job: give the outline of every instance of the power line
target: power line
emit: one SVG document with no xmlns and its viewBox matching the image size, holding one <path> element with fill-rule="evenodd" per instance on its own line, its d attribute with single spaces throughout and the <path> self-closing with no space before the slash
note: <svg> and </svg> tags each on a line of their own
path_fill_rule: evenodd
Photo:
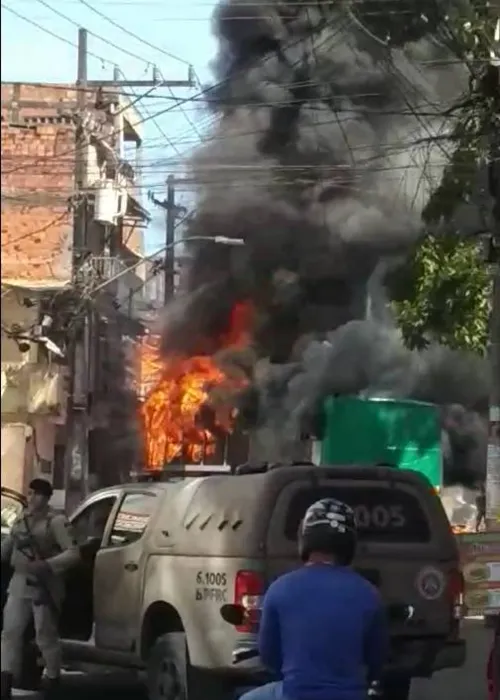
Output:
<svg viewBox="0 0 500 700">
<path fill-rule="evenodd" d="M 110 7 L 144 6 L 151 7 L 156 6 L 164 8 L 165 4 L 164 0 L 108 0 L 100 2 L 101 6 Z M 313 0 L 303 0 L 297 5 L 298 9 L 310 7 L 323 7 L 332 8 L 331 0 L 319 0 L 316 2 Z M 274 2 L 265 0 L 252 2 L 250 1 L 245 2 L 245 7 L 252 8 L 259 8 L 264 7 L 277 8 Z M 203 1 L 190 1 L 189 5 L 192 7 L 206 7 L 213 8 L 213 3 L 208 0 Z M 350 4 L 354 5 L 359 4 L 379 3 L 381 0 L 351 0 Z M 70 5 L 77 5 L 82 0 L 58 0 L 59 4 Z M 491 3 L 486 2 L 483 4 L 474 4 L 474 9 L 487 9 L 492 7 Z M 396 10 L 390 14 L 397 14 L 407 11 L 400 10 Z M 382 12 L 382 14 L 387 14 L 387 12 Z M 15 0 L 21 2 L 24 0 Z M 26 0 L 27 2 L 32 0 Z"/>
<path fill-rule="evenodd" d="M 419 113 L 417 109 L 414 111 L 410 109 L 404 111 L 400 110 L 389 110 L 385 111 L 375 110 L 362 110 L 347 108 L 338 108 L 338 112 L 345 112 L 350 113 L 351 117 L 346 117 L 345 121 L 349 120 L 352 116 L 357 114 L 364 115 L 374 114 L 378 116 L 384 116 L 388 115 L 399 116 L 431 116 L 435 118 L 439 116 L 445 116 L 445 112 L 440 113 L 435 111 Z M 150 114 L 136 123 L 137 126 L 142 124 L 148 121 L 153 120 L 166 113 L 172 112 L 176 107 L 178 103 L 152 114 Z M 50 161 L 61 158 L 76 153 L 78 149 L 75 148 L 54 156 L 50 156 L 40 157 L 34 164 Z M 5 172 L 3 174 L 10 174 L 24 168 L 34 165 L 30 163 Z M 260 129 L 242 134 L 238 133 L 233 136 L 249 135 L 261 133 Z M 338 119 L 321 121 L 322 126 L 336 121 Z M 189 102 L 192 98 L 188 97 L 178 101 L 185 103 Z M 279 103 L 280 104 L 292 104 L 294 101 Z M 273 103 L 269 104 L 261 103 L 265 106 L 273 106 Z M 140 100 L 142 96 L 136 96 L 136 101 Z M 201 91 L 196 95 L 202 95 L 205 91 Z M 434 137 L 430 136 L 428 141 L 432 141 Z M 222 137 L 213 137 L 216 138 L 224 138 Z"/>
<path fill-rule="evenodd" d="M 155 119 L 163 114 L 167 112 L 173 111 L 178 105 L 188 103 L 186 102 L 194 101 L 197 97 L 201 97 L 205 98 L 206 94 L 218 86 L 212 86 L 198 93 L 194 96 L 180 100 L 176 104 L 158 112 L 153 115 L 150 115 L 145 119 L 138 123 L 138 124 L 148 120 L 149 119 Z M 408 113 L 412 115 L 412 116 L 416 116 L 416 110 L 410 109 Z M 368 113 L 372 113 L 381 114 L 375 111 L 365 110 Z M 431 115 L 435 117 L 438 116 L 438 112 L 432 112 Z M 220 86 L 223 82 L 227 82 L 228 78 L 218 84 Z M 393 112 L 394 114 L 398 114 L 403 112 Z M 65 155 L 60 153 L 59 158 L 61 155 Z"/>
<path fill-rule="evenodd" d="M 36 162 L 23 165 L 3 173 L 5 175 L 11 174 L 40 163 L 49 162 L 67 155 L 77 154 L 81 148 L 77 146 L 77 147 L 68 150 L 61 153 L 56 156 L 44 156 L 39 158 Z M 155 114 L 147 116 L 136 122 L 135 122 L 134 126 L 138 126 L 154 119 L 162 115 L 171 111 L 176 105 L 162 110 Z M 118 134 L 118 130 L 114 130 L 108 135 L 111 137 Z M 190 98 L 185 98 L 184 100 L 180 100 L 180 102 L 189 102 Z M 203 94 L 202 90 L 198 94 L 199 95 Z M 128 108 L 134 104 L 125 106 Z"/>
<path fill-rule="evenodd" d="M 184 64 L 190 66 L 191 64 L 187 61 L 169 52 L 162 48 L 155 45 L 121 25 L 113 19 L 109 17 L 99 10 L 86 0 L 79 0 L 80 3 L 99 16 L 110 23 L 114 26 L 143 44 L 148 46 L 153 49 L 162 53 L 167 56 Z"/>
<path fill-rule="evenodd" d="M 453 141 L 455 137 L 451 134 L 433 135 L 411 140 L 400 139 L 396 141 L 369 143 L 349 146 L 352 151 L 377 151 L 374 157 L 379 158 L 387 157 L 391 152 L 396 154 L 413 147 L 431 145 L 436 142 Z M 206 139 L 207 144 L 255 135 L 262 132 L 255 130 L 231 133 L 223 136 L 211 136 Z M 142 162 L 138 169 L 152 168 L 156 166 L 167 166 L 167 164 L 179 162 L 172 158 L 153 158 Z M 316 129 L 322 126 L 327 126 L 333 123 L 337 124 L 337 119 L 330 119 L 318 122 L 303 126 L 303 129 Z M 26 156 L 15 154 L 11 155 L 3 154 L 4 162 L 14 161 L 18 159 L 27 160 Z M 187 140 L 177 139 L 177 143 L 184 144 L 192 144 L 197 142 Z M 160 148 L 160 144 L 151 144 L 145 148 L 154 149 Z M 61 166 L 65 161 L 70 166 L 72 159 L 58 160 Z M 67 173 L 71 172 L 70 168 L 58 172 Z M 341 121 L 348 122 L 350 118 L 346 118 Z M 177 153 L 183 159 L 185 154 Z M 51 156 L 54 160 L 58 156 Z M 51 168 L 51 173 L 55 172 Z"/>
<path fill-rule="evenodd" d="M 62 42 L 66 43 L 74 48 L 78 48 L 76 44 L 67 38 L 63 37 L 32 20 L 6 5 L 2 2 L 0 6 L 20 19 L 30 24 L 41 31 L 46 33 Z M 87 54 L 106 64 L 114 65 L 112 62 L 96 54 L 89 51 Z"/>
<path fill-rule="evenodd" d="M 189 66 L 192 71 L 192 67 L 190 63 L 174 55 L 162 48 L 152 43 L 126 28 L 96 8 L 86 0 L 79 0 L 85 6 L 100 17 L 124 33 L 134 38 L 145 45 L 169 57 L 180 61 Z M 202 136 L 193 122 L 188 115 L 185 114 L 186 118 L 200 139 L 203 140 Z M 172 97 L 175 97 L 172 88 L 168 87 Z M 163 79 L 161 72 L 159 76 Z M 184 111 L 181 106 L 181 111 Z"/>
<path fill-rule="evenodd" d="M 60 223 L 65 219 L 67 219 L 70 213 L 69 211 L 65 211 L 65 212 L 43 226 L 35 230 L 30 231 L 16 238 L 12 239 L 7 239 L 4 241 L 2 241 L 2 248 L 5 248 L 26 239 L 34 237 L 46 231 L 52 227 Z M 4 224 L 6 223 L 4 219 Z"/>
<path fill-rule="evenodd" d="M 177 153 L 180 157 L 181 153 L 175 144 L 165 132 L 154 115 L 151 115 L 146 105 L 141 105 L 141 109 L 145 112 L 147 116 L 151 118 L 153 123 L 162 136 L 171 146 Z M 139 97 L 133 89 L 133 93 L 136 98 L 142 99 L 143 96 Z M 118 69 L 125 80 L 128 80 L 121 70 L 122 69 Z M 157 86 L 161 88 L 161 83 Z M 150 89 L 153 90 L 157 88 L 155 87 Z"/>
<path fill-rule="evenodd" d="M 76 92 L 96 93 L 96 86 L 83 87 L 70 83 L 64 84 L 60 83 L 33 81 L 2 81 L 5 83 L 15 85 L 24 85 L 32 87 L 45 87 L 53 89 L 66 91 L 70 89 Z M 203 95 L 212 91 L 218 85 L 208 86 L 200 91 L 201 97 L 194 96 L 189 98 L 179 95 L 158 95 L 145 93 L 141 98 L 159 101 L 185 101 L 203 104 L 211 104 Z M 276 100 L 263 102 L 244 100 L 240 98 L 234 99 L 222 98 L 213 101 L 214 106 L 248 106 L 252 107 L 267 106 L 277 106 L 290 104 L 290 100 Z M 377 98 L 382 96 L 382 93 L 372 92 L 357 93 L 336 93 L 335 96 L 337 100 L 346 99 Z M 349 111 L 354 111 L 385 115 L 413 115 L 415 111 L 391 110 L 363 110 L 359 108 L 348 108 Z M 293 87 L 311 87 L 324 85 L 321 82 L 311 80 L 295 83 L 279 83 L 280 87 L 288 88 Z M 422 116 L 447 116 L 451 111 L 450 109 L 440 113 L 435 111 L 426 112 L 416 111 Z M 116 90 L 107 89 L 104 85 L 101 89 L 103 94 L 116 95 Z M 121 90 L 120 95 L 136 98 L 136 93 Z M 160 80 L 154 89 L 162 87 L 162 83 Z M 463 63 L 457 59 L 453 62 L 458 65 Z M 106 61 L 111 65 L 115 66 L 116 64 Z M 415 62 L 417 66 L 422 62 Z M 347 109 L 341 108 L 341 110 L 347 111 Z"/>
<path fill-rule="evenodd" d="M 108 39 L 92 31 L 87 29 L 87 31 L 90 35 L 126 55 L 145 63 L 149 66 L 151 62 L 141 56 L 130 51 L 129 50 L 114 43 Z M 41 4 L 46 7 L 55 14 L 79 29 L 81 26 L 79 23 L 53 7 L 45 0 L 36 0 Z"/>
<path fill-rule="evenodd" d="M 186 107 L 180 106 L 180 110 L 183 114 L 185 117 L 187 121 L 195 132 L 200 140 L 203 142 L 204 138 L 201 134 L 196 125 L 187 113 L 187 112 L 185 108 Z M 171 87 L 169 87 L 169 93 L 170 91 L 172 97 L 175 97 L 174 93 Z M 163 77 L 161 73 L 160 71 L 160 76 Z"/>
</svg>

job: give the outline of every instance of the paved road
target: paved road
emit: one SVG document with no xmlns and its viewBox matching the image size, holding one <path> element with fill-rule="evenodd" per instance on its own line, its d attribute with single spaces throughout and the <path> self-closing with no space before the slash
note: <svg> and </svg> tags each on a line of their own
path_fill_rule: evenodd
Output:
<svg viewBox="0 0 500 700">
<path fill-rule="evenodd" d="M 451 671 L 444 671 L 438 674 L 430 681 L 424 680 L 415 681 L 412 689 L 411 700 L 486 700 L 487 696 L 485 669 L 486 661 L 490 646 L 492 635 L 491 631 L 486 629 L 482 620 L 467 620 L 465 624 L 465 637 L 467 641 L 467 663 L 462 669 Z"/>
<path fill-rule="evenodd" d="M 443 671 L 430 681 L 425 680 L 415 681 L 410 700 L 486 700 L 485 665 L 491 638 L 491 632 L 486 630 L 482 621 L 470 620 L 465 623 L 465 634 L 468 646 L 468 658 L 466 666 L 457 671 Z M 93 674 L 86 677 L 70 674 L 64 678 L 64 690 L 61 694 L 61 700 L 146 700 L 145 695 L 130 676 L 124 676 L 120 674 Z M 17 692 L 15 696 L 34 699 L 37 695 Z"/>
</svg>

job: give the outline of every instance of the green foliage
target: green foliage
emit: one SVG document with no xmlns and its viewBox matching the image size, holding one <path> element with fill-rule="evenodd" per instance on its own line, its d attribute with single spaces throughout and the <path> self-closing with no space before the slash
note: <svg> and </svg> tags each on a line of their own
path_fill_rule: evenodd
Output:
<svg viewBox="0 0 500 700">
<path fill-rule="evenodd" d="M 393 279 L 394 309 L 406 343 L 411 347 L 423 348 L 433 340 L 452 347 L 484 353 L 486 348 L 491 294 L 491 281 L 476 240 L 462 240 L 457 234 L 437 237 L 427 236 L 416 249 L 412 257 Z M 449 162 L 445 169 L 440 184 L 432 194 L 423 212 L 423 221 L 431 231 L 450 221 L 459 204 L 469 201 L 477 182 L 478 168 L 486 166 L 489 155 L 489 137 L 498 127 L 498 73 L 489 63 L 494 45 L 496 17 L 487 3 L 471 0 L 460 4 L 457 16 L 450 15 L 440 31 L 440 37 L 468 67 L 470 76 L 468 93 L 449 112 L 451 133 Z"/>
<path fill-rule="evenodd" d="M 485 165 L 489 156 L 489 137 L 498 127 L 498 73 L 489 63 L 495 47 L 494 37 L 496 20 L 488 5 L 473 0 L 460 6 L 460 16 L 450 16 L 441 30 L 443 40 L 469 70 L 469 91 L 457 105 L 448 112 L 452 128 L 449 140 L 451 145 L 450 160 L 444 171 L 441 183 L 430 198 L 423 212 L 424 223 L 430 225 L 449 220 L 459 203 L 469 201 L 477 176 L 478 168 Z"/>
<path fill-rule="evenodd" d="M 461 240 L 454 236 L 436 238 L 429 236 L 422 241 L 407 264 L 397 273 L 392 281 L 393 304 L 395 313 L 406 343 L 413 348 L 422 348 L 432 341 L 437 341 L 447 346 L 485 353 L 490 305 L 490 278 L 476 241 Z"/>
</svg>

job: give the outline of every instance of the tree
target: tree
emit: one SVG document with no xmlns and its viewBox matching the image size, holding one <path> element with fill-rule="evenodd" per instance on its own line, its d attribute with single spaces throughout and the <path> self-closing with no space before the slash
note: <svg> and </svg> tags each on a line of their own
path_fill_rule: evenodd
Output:
<svg viewBox="0 0 500 700">
<path fill-rule="evenodd" d="M 491 292 L 491 282 L 478 242 L 474 240 L 465 240 L 454 232 L 443 236 L 434 237 L 428 234 L 418 246 L 411 258 L 393 280 L 394 309 L 404 337 L 410 347 L 423 347 L 433 339 L 452 347 L 466 349 L 484 353 L 486 349 Z M 460 7 L 460 16 L 449 17 L 445 25 L 441 27 L 441 38 L 467 66 L 470 74 L 469 93 L 449 112 L 450 122 L 453 126 L 450 136 L 452 151 L 440 184 L 431 196 L 423 213 L 423 220 L 430 231 L 448 225 L 460 202 L 468 202 L 476 184 L 479 168 L 487 168 L 489 157 L 489 139 L 496 129 L 500 130 L 500 119 L 498 111 L 498 70 L 490 63 L 498 41 L 498 25 L 488 5 L 475 0 Z"/>
<path fill-rule="evenodd" d="M 456 234 L 436 238 L 429 235 L 419 244 L 410 260 L 396 273 L 392 281 L 393 307 L 405 341 L 410 348 L 423 348 L 432 340 L 454 348 L 460 348 L 485 353 L 490 307 L 490 277 L 477 241 L 457 238 Z"/>
</svg>

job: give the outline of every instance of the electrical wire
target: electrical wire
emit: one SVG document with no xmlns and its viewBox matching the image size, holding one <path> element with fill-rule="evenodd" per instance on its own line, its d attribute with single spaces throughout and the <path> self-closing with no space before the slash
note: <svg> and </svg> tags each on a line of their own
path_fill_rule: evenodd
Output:
<svg viewBox="0 0 500 700">
<path fill-rule="evenodd" d="M 14 85 L 18 84 L 32 87 L 49 88 L 53 90 L 66 91 L 70 89 L 76 92 L 96 93 L 96 85 L 87 87 L 81 86 L 71 83 L 64 84 L 58 83 L 30 81 L 11 81 L 6 84 Z M 228 98 L 219 98 L 213 101 L 214 106 L 275 106 L 289 104 L 290 100 L 277 100 L 262 102 L 244 100 L 240 98 L 232 100 Z M 375 98 L 380 97 L 381 93 L 370 92 L 366 93 L 336 93 L 336 99 L 348 99 Z M 175 101 L 186 101 L 185 96 L 177 95 L 170 96 L 151 94 L 149 92 L 143 95 L 143 99 L 168 102 Z M 210 101 L 205 98 L 205 93 L 210 93 L 217 85 L 205 87 L 201 92 L 202 96 L 189 98 L 187 101 L 204 105 L 210 105 Z M 302 83 L 279 83 L 280 87 L 289 88 L 293 86 L 298 87 L 308 87 L 321 86 L 322 83 L 315 81 L 306 81 Z M 116 89 L 103 87 L 99 88 L 103 95 L 116 96 Z M 120 95 L 127 97 L 136 97 L 135 93 L 120 90 Z M 424 116 L 434 116 L 435 112 L 424 113 L 420 112 Z M 414 65 L 425 65 L 425 62 L 415 61 Z M 163 82 L 159 81 L 155 88 L 161 88 Z M 463 64 L 459 59 L 453 61 L 454 64 Z M 108 61 L 109 65 L 117 65 Z M 397 114 L 405 114 L 398 110 Z M 75 48 L 77 44 L 72 44 Z M 143 62 L 147 62 L 144 57 Z M 384 114 L 389 112 L 380 112 Z"/>
<path fill-rule="evenodd" d="M 65 211 L 65 212 L 43 226 L 19 236 L 17 238 L 4 240 L 2 235 L 2 249 L 9 247 L 23 240 L 34 237 L 46 231 L 62 222 L 65 219 L 67 219 L 70 213 L 69 211 Z M 7 223 L 4 218 L 4 227 Z"/>
<path fill-rule="evenodd" d="M 107 7 L 125 7 L 130 6 L 151 7 L 156 6 L 164 8 L 165 4 L 164 0 L 108 0 L 100 2 L 100 5 Z M 322 7 L 331 8 L 332 4 L 331 0 L 301 0 L 295 4 L 298 9 L 309 7 Z M 261 8 L 263 7 L 276 8 L 276 4 L 270 0 L 256 1 L 254 2 L 249 0 L 245 2 L 245 7 L 254 8 Z M 189 7 L 204 7 L 213 8 L 214 4 L 208 0 L 201 2 L 197 0 L 190 0 Z M 358 4 L 367 5 L 371 3 L 375 4 L 380 4 L 380 0 L 350 0 L 350 5 L 354 6 Z M 489 2 L 474 4 L 474 9 L 487 9 L 493 7 Z M 81 2 L 81 0 L 58 0 L 59 4 L 70 5 L 75 5 Z M 399 9 L 391 14 L 398 14 L 403 11 Z M 24 0 L 17 0 L 18 3 Z M 26 0 L 28 3 L 32 0 Z M 381 14 L 387 14 L 386 11 Z"/>
<path fill-rule="evenodd" d="M 147 66 L 152 65 L 151 62 L 125 48 L 118 45 L 106 38 L 92 31 L 87 29 L 88 34 L 128 56 L 145 63 Z M 81 24 L 66 15 L 53 7 L 45 0 L 38 0 L 36 1 L 47 8 L 55 14 L 76 27 L 81 29 Z"/>
<path fill-rule="evenodd" d="M 411 107 L 406 110 L 373 110 L 365 109 L 361 110 L 348 108 L 336 110 L 342 114 L 346 113 L 345 121 L 349 121 L 354 115 L 362 115 L 367 116 L 371 115 L 384 116 L 432 116 L 435 118 L 450 113 L 450 109 L 444 112 L 438 113 L 434 111 L 430 112 L 422 112 L 412 110 Z M 38 163 L 51 161 L 57 158 L 62 163 L 61 158 L 67 155 L 72 155 L 78 153 L 78 146 L 55 156 L 48 156 L 38 157 L 37 161 L 4 172 L 4 174 L 9 174 Z M 261 130 L 254 130 L 255 131 L 237 132 L 234 134 L 227 134 L 223 136 L 209 137 L 212 141 L 223 140 L 230 138 L 237 138 L 241 136 L 259 134 Z M 176 106 L 171 106 L 165 110 L 151 114 L 137 122 L 137 125 L 155 119 L 162 114 L 172 111 Z M 326 125 L 332 123 L 332 120 L 325 120 L 320 123 Z M 3 156 L 8 160 L 13 160 L 12 156 Z M 429 138 L 430 143 L 435 138 L 431 135 Z M 21 158 L 25 159 L 25 157 L 16 155 L 14 158 Z M 279 104 L 290 104 L 288 101 Z M 337 117 L 333 121 L 338 122 Z M 185 99 L 189 102 L 189 97 Z M 314 124 L 310 126 L 314 129 Z M 115 135 L 116 132 L 110 135 Z"/>
<path fill-rule="evenodd" d="M 131 31 L 108 16 L 96 8 L 89 2 L 86 0 L 80 0 L 80 3 L 109 23 L 124 33 L 134 38 L 145 45 L 171 58 L 178 60 L 192 68 L 189 62 L 174 55 L 162 48 L 152 43 L 135 33 Z M 188 121 L 201 140 L 203 139 L 196 126 L 188 116 L 186 116 L 187 121 Z M 173 98 L 175 96 L 171 87 L 167 86 Z M 160 72 L 161 79 L 164 80 L 163 76 Z"/>
<path fill-rule="evenodd" d="M 170 144 L 171 146 L 177 153 L 180 157 L 181 154 L 175 143 L 166 133 L 159 123 L 155 116 L 150 113 L 146 105 L 141 104 L 141 108 L 152 120 L 152 122 L 166 142 Z M 142 101 L 144 95 L 140 96 L 133 90 L 133 93 L 137 101 Z M 128 80 L 121 70 L 122 69 L 118 69 L 123 78 L 126 80 Z M 155 87 L 150 89 L 153 90 L 157 88 Z M 161 87 L 161 83 L 160 83 L 158 87 Z"/>
<path fill-rule="evenodd" d="M 23 15 L 2 2 L 0 4 L 2 8 L 24 21 L 30 24 L 43 32 L 48 34 L 62 42 L 68 44 L 74 48 L 78 48 L 77 44 L 66 38 L 61 36 L 31 19 Z M 114 63 L 88 50 L 88 55 L 93 57 L 105 64 L 114 65 Z"/>
<path fill-rule="evenodd" d="M 78 1 L 91 11 L 114 26 L 138 41 L 163 54 L 186 65 L 190 66 L 191 64 L 187 61 L 169 52 L 164 49 L 153 44 L 147 40 L 123 26 L 96 8 L 86 0 L 80 0 Z"/>
<path fill-rule="evenodd" d="M 431 145 L 446 142 L 453 142 L 456 138 L 452 133 L 447 134 L 433 134 L 408 141 L 403 139 L 394 142 L 370 143 L 349 146 L 352 152 L 376 151 L 374 155 L 370 157 L 371 161 L 388 157 L 391 153 L 397 154 L 412 148 Z M 184 154 L 180 154 L 180 161 L 173 158 L 152 159 L 144 161 L 136 170 L 141 173 L 152 169 L 159 173 L 170 168 L 175 168 L 177 164 L 184 166 Z M 204 166 L 200 165 L 196 166 L 197 171 L 204 169 L 212 170 L 219 167 L 224 167 L 230 170 L 248 167 L 252 170 L 259 169 L 267 170 L 270 166 L 257 166 L 244 163 L 233 163 L 229 164 L 222 162 L 210 161 Z M 51 166 L 50 174 L 68 175 L 72 173 L 73 162 L 70 158 L 64 161 L 60 160 L 58 165 L 63 165 L 66 161 L 69 167 L 56 170 Z M 260 132 L 250 131 L 227 135 L 223 137 L 209 138 L 208 143 L 212 141 L 217 142 L 226 138 L 238 138 Z M 275 164 L 277 168 L 283 167 L 303 169 L 318 167 L 313 163 L 305 163 L 300 165 L 292 165 L 282 166 Z M 325 126 L 336 123 L 337 119 L 331 119 L 310 125 L 306 128 L 314 129 L 318 126 Z M 4 154 L 3 159 L 8 162 L 15 161 L 17 157 Z M 332 164 L 324 167 L 329 167 L 335 169 L 346 167 L 339 164 Z M 366 161 L 360 160 L 355 166 L 363 165 Z M 37 162 L 26 165 L 35 166 Z M 11 169 L 3 174 L 12 173 Z M 27 157 L 22 157 L 24 161 Z"/>
<path fill-rule="evenodd" d="M 176 106 L 184 104 L 196 98 L 200 97 L 204 98 L 206 95 L 208 93 L 217 87 L 219 87 L 226 83 L 230 78 L 226 78 L 218 83 L 218 84 L 205 89 L 199 92 L 198 94 L 182 100 L 179 100 Z M 164 110 L 162 110 L 151 117 L 146 118 L 146 119 L 142 121 L 146 121 L 150 118 L 157 118 L 162 115 L 172 110 L 172 105 Z M 297 43 L 303 41 L 303 37 L 301 37 Z"/>
<path fill-rule="evenodd" d="M 185 107 L 181 105 L 179 108 L 186 120 L 192 128 L 197 135 L 200 141 L 204 141 L 205 140 L 201 133 L 196 125 L 190 117 Z M 175 97 L 173 90 L 169 85 L 167 87 L 172 97 Z M 163 78 L 161 71 L 159 75 Z"/>
<path fill-rule="evenodd" d="M 150 117 L 153 118 L 154 118 L 158 116 L 164 112 L 160 112 Z M 415 114 L 413 110 L 410 110 L 410 112 L 412 115 L 416 115 Z M 190 101 L 194 98 L 187 98 L 186 102 L 187 101 Z M 168 110 L 164 110 L 166 111 L 170 111 L 171 109 L 170 107 Z M 202 91 L 205 92 L 207 91 Z M 237 136 L 236 134 L 235 136 Z M 210 88 L 209 89 L 210 91 Z"/>
<path fill-rule="evenodd" d="M 37 163 L 46 162 L 50 162 L 57 158 L 68 155 L 75 155 L 86 148 L 86 146 L 77 146 L 54 156 L 44 156 L 39 158 Z M 160 112 L 154 114 L 143 118 L 134 124 L 134 126 L 138 126 L 159 117 L 171 111 L 172 107 L 170 107 L 160 111 Z M 34 163 L 28 163 L 30 164 L 23 165 L 3 173 L 5 175 L 14 173 L 24 169 L 27 167 L 32 167 Z M 110 132 L 109 137 L 117 136 L 120 132 L 116 129 Z M 180 100 L 180 102 L 188 102 L 190 98 L 185 98 L 184 100 Z M 126 108 L 128 108 L 132 105 L 127 105 Z"/>
</svg>

